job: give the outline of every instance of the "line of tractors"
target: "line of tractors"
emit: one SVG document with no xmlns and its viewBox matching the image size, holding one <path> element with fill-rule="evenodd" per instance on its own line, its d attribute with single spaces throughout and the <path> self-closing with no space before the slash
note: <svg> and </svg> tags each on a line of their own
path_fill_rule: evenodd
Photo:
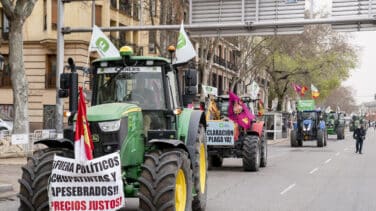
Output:
<svg viewBox="0 0 376 211">
<path fill-rule="evenodd" d="M 345 114 L 339 111 L 335 112 L 335 111 L 324 112 L 316 108 L 314 100 L 298 100 L 296 107 L 296 121 L 294 122 L 293 129 L 290 136 L 290 142 L 292 147 L 299 147 L 303 146 L 303 141 L 309 141 L 316 140 L 317 144 L 317 147 L 323 147 L 327 145 L 328 135 L 336 135 L 338 140 L 345 139 Z"/>
<path fill-rule="evenodd" d="M 229 118 L 229 95 L 223 95 L 212 100 L 218 110 L 210 118 L 209 111 L 184 108 L 183 102 L 194 98 L 197 93 L 197 71 L 191 68 L 184 71 L 184 87 L 180 87 L 178 65 L 171 64 L 170 60 L 159 57 L 134 56 L 131 48 L 125 46 L 120 49 L 120 57 L 100 59 L 94 61 L 90 70 L 90 84 L 91 96 L 87 114 L 94 146 L 93 157 L 99 157 L 116 151 L 120 151 L 123 184 L 125 197 L 139 197 L 139 210 L 154 211 L 169 210 L 173 211 L 196 210 L 205 210 L 207 199 L 207 169 L 214 167 L 221 167 L 225 158 L 242 158 L 244 171 L 258 171 L 260 167 L 267 167 L 267 143 L 265 139 L 264 122 L 259 118 L 250 119 L 250 127 L 244 128 Z M 74 158 L 74 125 L 78 101 L 78 77 L 77 68 L 71 58 L 68 62 L 70 71 L 61 75 L 59 98 L 69 97 L 69 110 L 71 114 L 68 118 L 68 122 L 61 139 L 44 139 L 33 143 L 47 146 L 29 157 L 26 165 L 22 167 L 22 177 L 20 181 L 20 211 L 49 210 L 48 188 L 54 154 Z M 344 139 L 344 126 L 343 115 L 339 113 L 324 114 L 315 110 L 313 101 L 299 101 L 297 107 L 297 119 L 291 132 L 291 147 L 298 147 L 308 140 L 317 140 L 317 147 L 326 146 L 328 134 L 337 134 L 337 139 Z M 248 97 L 241 97 L 241 101 L 253 112 L 252 105 L 256 102 Z M 171 54 L 175 48 L 169 48 Z"/>
<path fill-rule="evenodd" d="M 131 48 L 125 46 L 119 50 L 121 57 L 99 59 L 94 61 L 90 70 L 90 85 L 91 95 L 87 114 L 94 146 L 93 157 L 99 157 L 116 151 L 120 151 L 123 184 L 125 197 L 139 197 L 139 210 L 152 211 L 172 210 L 181 211 L 188 210 L 205 210 L 207 199 L 207 170 L 209 166 L 222 166 L 222 158 L 231 157 L 243 158 L 243 167 L 245 171 L 256 171 L 261 167 L 265 167 L 267 162 L 267 146 L 264 137 L 262 121 L 253 121 L 251 129 L 245 130 L 240 128 L 234 129 L 234 124 L 227 120 L 219 120 L 222 126 L 226 123 L 232 123 L 227 134 L 230 138 L 230 142 L 225 145 L 207 145 L 206 135 L 211 126 L 205 117 L 205 113 L 199 110 L 183 108 L 183 98 L 191 98 L 197 94 L 197 71 L 193 69 L 184 70 L 184 89 L 180 86 L 177 65 L 171 64 L 170 60 L 159 57 L 134 56 Z M 19 180 L 20 184 L 20 191 L 18 195 L 20 202 L 19 210 L 27 211 L 38 210 L 49 210 L 48 186 L 51 173 L 54 155 L 74 158 L 74 135 L 75 115 L 77 111 L 78 95 L 78 72 L 73 60 L 69 58 L 68 62 L 70 71 L 61 75 L 59 97 L 63 98 L 69 97 L 69 114 L 67 127 L 63 130 L 63 138 L 37 140 L 34 144 L 42 144 L 47 147 L 35 152 L 28 160 L 26 165 L 22 167 L 22 176 Z M 221 110 L 226 108 L 226 98 L 221 98 Z M 169 48 L 171 54 L 175 48 Z M 217 130 L 216 134 L 222 134 Z M 233 134 L 237 134 L 236 140 Z M 180 94 L 184 91 L 185 95 Z"/>
</svg>

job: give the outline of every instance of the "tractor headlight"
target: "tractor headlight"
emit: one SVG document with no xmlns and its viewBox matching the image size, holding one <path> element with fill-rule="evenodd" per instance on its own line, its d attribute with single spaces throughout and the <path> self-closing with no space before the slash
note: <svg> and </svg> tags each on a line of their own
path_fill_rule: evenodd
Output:
<svg viewBox="0 0 376 211">
<path fill-rule="evenodd" d="M 120 127 L 120 122 L 122 121 L 118 120 L 115 120 L 117 121 L 100 122 L 98 123 L 100 128 L 103 132 L 109 132 L 118 131 Z"/>
</svg>

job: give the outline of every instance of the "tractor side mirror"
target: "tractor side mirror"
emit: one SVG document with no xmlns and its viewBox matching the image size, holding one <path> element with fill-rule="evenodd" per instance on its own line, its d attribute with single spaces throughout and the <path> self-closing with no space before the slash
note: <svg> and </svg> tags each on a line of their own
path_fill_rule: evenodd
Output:
<svg viewBox="0 0 376 211">
<path fill-rule="evenodd" d="M 197 70 L 193 69 L 187 69 L 185 72 L 184 78 L 185 84 L 185 95 L 196 95 L 197 93 Z"/>
<path fill-rule="evenodd" d="M 195 86 L 193 87 L 197 86 L 197 70 L 193 69 L 187 69 L 185 72 L 185 85 L 188 86 Z"/>
</svg>

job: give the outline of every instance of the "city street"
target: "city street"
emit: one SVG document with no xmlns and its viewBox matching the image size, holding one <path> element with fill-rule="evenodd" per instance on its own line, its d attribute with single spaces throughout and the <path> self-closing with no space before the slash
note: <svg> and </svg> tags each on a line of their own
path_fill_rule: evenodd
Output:
<svg viewBox="0 0 376 211">
<path fill-rule="evenodd" d="M 369 211 L 376 210 L 376 201 L 374 197 L 376 193 L 376 133 L 372 127 L 368 132 L 364 145 L 363 155 L 356 154 L 354 148 L 354 141 L 350 133 L 346 132 L 346 140 L 336 140 L 336 136 L 329 136 L 328 146 L 324 148 L 317 148 L 315 142 L 306 142 L 302 148 L 291 148 L 288 141 L 281 142 L 273 145 L 269 145 L 269 155 L 268 166 L 255 173 L 242 171 L 240 159 L 229 159 L 224 161 L 224 167 L 209 171 L 207 210 L 212 211 L 223 210 L 227 211 L 236 210 L 276 210 L 280 211 L 321 210 L 338 210 L 345 211 L 362 210 Z M 0 181 L 15 184 L 20 175 L 19 165 L 0 165 Z M 16 196 L 0 199 L 0 210 L 12 211 L 17 210 L 18 202 Z M 130 200 L 126 210 L 134 210 L 137 205 L 137 200 Z"/>
</svg>

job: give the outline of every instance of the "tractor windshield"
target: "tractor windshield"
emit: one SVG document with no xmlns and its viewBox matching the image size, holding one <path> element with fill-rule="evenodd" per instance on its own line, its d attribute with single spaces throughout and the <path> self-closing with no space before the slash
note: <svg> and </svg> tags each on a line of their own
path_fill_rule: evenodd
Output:
<svg viewBox="0 0 376 211">
<path fill-rule="evenodd" d="M 302 112 L 301 115 L 302 119 L 308 119 L 315 120 L 316 118 L 316 113 L 314 112 Z"/>
<path fill-rule="evenodd" d="M 162 72 L 161 67 L 126 67 L 121 69 L 112 67 L 99 69 L 97 74 L 97 88 L 98 86 L 96 104 L 100 104 L 118 102 L 130 103 L 135 104 L 146 110 L 162 110 L 166 109 L 165 97 L 163 90 Z"/>
</svg>

